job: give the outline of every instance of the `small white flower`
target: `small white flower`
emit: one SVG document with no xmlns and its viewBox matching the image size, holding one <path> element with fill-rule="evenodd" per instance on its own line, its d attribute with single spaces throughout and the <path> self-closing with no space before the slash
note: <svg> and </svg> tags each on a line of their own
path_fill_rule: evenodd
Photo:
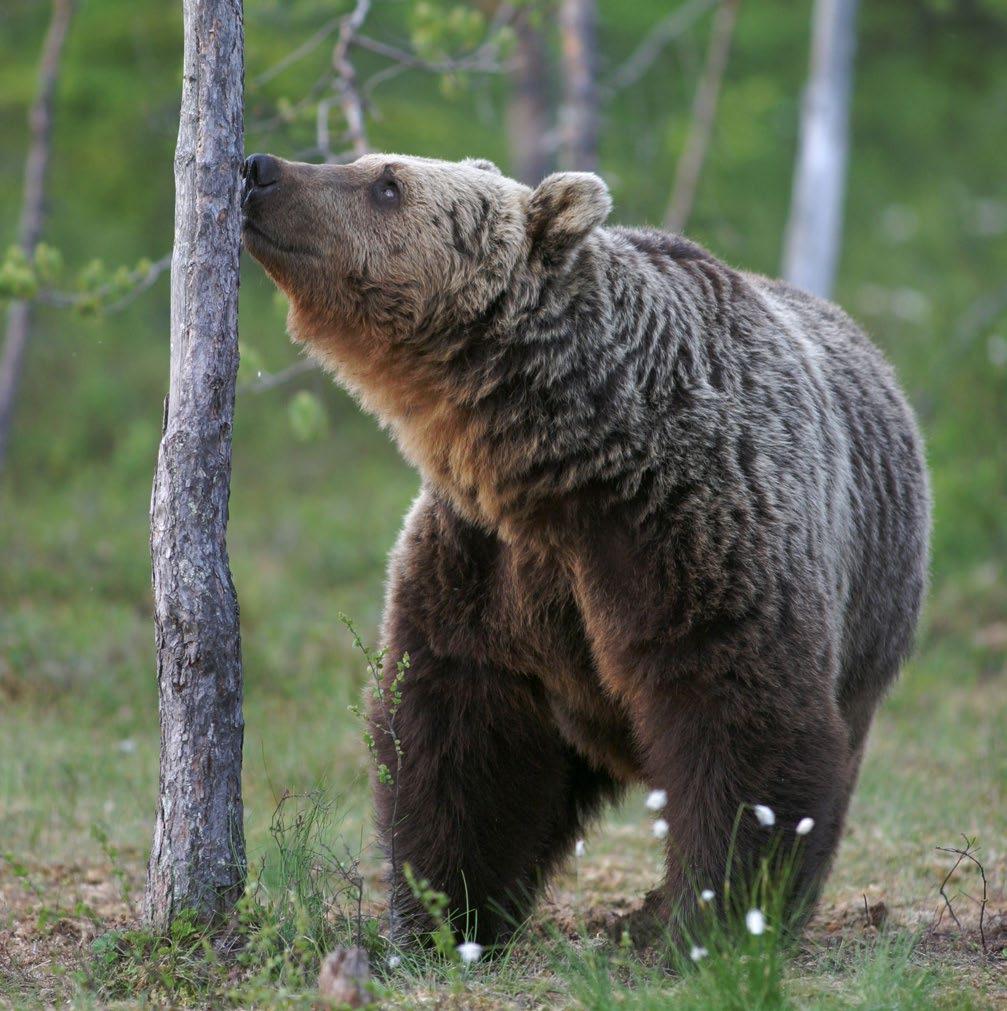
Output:
<svg viewBox="0 0 1007 1011">
<path fill-rule="evenodd" d="M 665 807 L 667 803 L 667 791 L 660 789 L 655 789 L 650 791 L 646 799 L 645 804 L 646 808 L 651 811 L 658 811 Z"/>
<path fill-rule="evenodd" d="M 745 918 L 746 926 L 749 932 L 754 935 L 760 935 L 764 932 L 766 924 L 764 915 L 761 910 L 756 908 L 748 911 Z"/>
<path fill-rule="evenodd" d="M 801 836 L 806 835 L 813 829 L 815 822 L 811 817 L 805 817 L 799 821 L 795 829 L 796 833 Z"/>
<path fill-rule="evenodd" d="M 137 744 L 135 740 L 131 738 L 128 738 L 118 741 L 118 750 L 124 754 L 132 754 L 136 752 L 137 748 Z"/>
<path fill-rule="evenodd" d="M 714 890 L 707 888 L 700 893 L 700 899 L 705 903 L 711 902 L 715 896 Z"/>
<path fill-rule="evenodd" d="M 389 969 L 397 969 L 401 964 L 402 960 L 401 956 L 397 955 L 393 955 L 388 958 L 387 962 Z"/>
<path fill-rule="evenodd" d="M 581 839 L 576 841 L 575 850 L 575 855 L 578 859 L 584 857 L 586 853 L 585 840 Z"/>
<path fill-rule="evenodd" d="M 706 957 L 709 953 L 705 947 L 697 946 L 692 946 L 690 953 L 690 957 L 692 961 L 697 962 Z"/>
<path fill-rule="evenodd" d="M 775 815 L 772 809 L 765 805 L 758 804 L 753 806 L 753 811 L 761 826 L 764 827 L 772 827 L 775 823 Z"/>
<path fill-rule="evenodd" d="M 652 833 L 655 838 L 659 839 L 663 839 L 668 835 L 669 829 L 669 824 L 665 819 L 661 818 L 654 821 L 652 828 Z"/>
<path fill-rule="evenodd" d="M 470 964 L 478 961 L 483 952 L 483 946 L 475 942 L 470 941 L 458 945 L 457 951 L 462 962 L 466 964 Z"/>
</svg>

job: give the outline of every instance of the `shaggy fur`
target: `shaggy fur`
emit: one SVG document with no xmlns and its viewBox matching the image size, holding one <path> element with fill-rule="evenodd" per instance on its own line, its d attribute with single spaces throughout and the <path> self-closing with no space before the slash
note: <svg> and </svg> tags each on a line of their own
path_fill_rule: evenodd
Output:
<svg viewBox="0 0 1007 1011">
<path fill-rule="evenodd" d="M 380 828 L 393 860 L 393 915 L 401 931 L 419 919 L 400 874 L 405 863 L 476 915 L 475 937 L 490 941 L 525 914 L 536 891 L 601 806 L 633 781 L 668 790 L 667 879 L 648 898 L 644 914 L 654 922 L 688 924 L 698 889 L 723 882 L 728 842 L 739 804 L 768 804 L 785 834 L 806 815 L 816 820 L 804 846 L 797 895 L 813 899 L 835 851 L 874 710 L 910 648 L 926 580 L 929 501 L 920 437 L 891 370 L 862 332 L 836 307 L 779 282 L 733 270 L 690 241 L 653 230 L 603 227 L 611 202 L 597 176 L 563 172 L 530 190 L 486 164 L 371 155 L 343 167 L 268 161 L 248 169 L 246 244 L 291 299 L 290 330 L 387 425 L 424 482 L 391 558 L 383 641 L 394 658 L 408 652 L 411 663 L 395 725 L 404 756 L 395 787 L 375 787 Z M 753 865 L 768 836 L 748 814 L 741 820 L 733 867 L 739 876 Z M 383 710 L 371 713 L 383 762 L 397 768 Z"/>
</svg>

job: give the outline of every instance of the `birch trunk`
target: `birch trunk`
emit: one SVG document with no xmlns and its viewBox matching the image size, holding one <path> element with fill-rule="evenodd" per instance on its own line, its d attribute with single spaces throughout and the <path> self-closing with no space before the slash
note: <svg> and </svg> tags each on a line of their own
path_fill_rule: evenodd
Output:
<svg viewBox="0 0 1007 1011">
<path fill-rule="evenodd" d="M 45 186 L 51 149 L 52 112 L 62 53 L 74 6 L 73 0 L 53 0 L 50 22 L 43 46 L 39 67 L 37 92 L 28 116 L 30 137 L 25 166 L 24 193 L 18 235 L 18 245 L 31 258 L 41 237 L 45 211 Z M 14 300 L 8 308 L 5 343 L 0 361 L 0 471 L 4 465 L 25 350 L 30 336 L 31 306 L 27 300 Z"/>
<path fill-rule="evenodd" d="M 238 354 L 237 324 L 240 223 L 239 189 L 243 147 L 243 16 L 241 0 L 183 0 L 185 39 L 180 123 L 175 160 L 176 207 L 171 282 L 170 382 L 151 504 L 151 541 L 161 733 L 160 793 L 147 881 L 145 912 L 148 923 L 162 931 L 182 910 L 192 910 L 206 922 L 224 915 L 242 893 L 246 872 L 241 785 L 243 728 L 241 663 L 237 600 L 230 573 L 225 540 L 231 463 L 231 436 Z"/>
<path fill-rule="evenodd" d="M 596 0 L 561 0 L 559 15 L 564 83 L 564 96 L 560 113 L 561 151 L 562 167 L 569 170 L 594 171 L 598 168 L 599 106 L 596 74 L 597 56 L 597 13 Z"/>
<path fill-rule="evenodd" d="M 803 102 L 799 143 L 789 218 L 786 231 L 782 273 L 787 280 L 817 295 L 828 297 L 832 291 L 841 243 L 843 206 L 849 143 L 849 110 L 852 81 L 857 0 L 815 0 L 809 78 Z"/>
</svg>

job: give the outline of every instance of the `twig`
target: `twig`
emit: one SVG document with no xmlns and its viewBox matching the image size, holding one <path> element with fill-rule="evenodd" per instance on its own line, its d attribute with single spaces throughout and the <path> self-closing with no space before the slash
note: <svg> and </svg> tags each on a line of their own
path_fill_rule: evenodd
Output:
<svg viewBox="0 0 1007 1011">
<path fill-rule="evenodd" d="M 250 82 L 251 88 L 261 87 L 280 74 L 290 66 L 307 56 L 317 48 L 335 31 L 340 27 L 341 18 L 333 18 L 327 22 L 303 43 L 279 61 L 272 67 L 261 73 Z"/>
<path fill-rule="evenodd" d="M 865 924 L 868 928 L 872 925 L 871 920 L 868 901 L 867 898 L 866 893 L 863 893 L 863 898 L 865 914 Z"/>
<path fill-rule="evenodd" d="M 318 366 L 315 361 L 306 358 L 298 361 L 275 373 L 267 373 L 259 374 L 255 380 L 239 385 L 238 393 L 260 393 L 274 389 L 299 376 L 316 370 Z"/>
<path fill-rule="evenodd" d="M 726 69 L 741 0 L 725 0 L 717 10 L 711 34 L 706 63 L 694 99 L 690 129 L 684 150 L 678 162 L 675 181 L 664 224 L 669 231 L 679 232 L 683 230 L 693 208 L 700 176 L 711 138 L 721 86 Z"/>
<path fill-rule="evenodd" d="M 332 66 L 337 77 L 340 103 L 347 126 L 346 138 L 355 154 L 359 156 L 368 153 L 369 147 L 366 132 L 363 104 L 357 84 L 356 72 L 349 55 L 350 48 L 369 13 L 371 0 L 357 0 L 354 10 L 341 20 L 338 39 L 332 55 Z"/>
<path fill-rule="evenodd" d="M 134 275 L 135 279 L 133 287 L 118 299 L 103 307 L 102 311 L 106 313 L 114 313 L 122 310 L 153 285 L 171 266 L 172 254 L 168 253 L 152 263 L 147 269 Z M 94 292 L 77 293 L 54 290 L 43 290 L 36 293 L 35 300 L 43 304 L 59 308 L 74 308 L 97 301 L 99 302 L 117 287 L 111 282 L 97 288 Z"/>
<path fill-rule="evenodd" d="M 720 0 L 692 0 L 684 3 L 656 25 L 640 42 L 630 55 L 613 73 L 603 87 L 604 92 L 609 95 L 632 86 L 643 77 L 657 59 L 667 44 L 683 33 L 708 10 L 717 4 Z"/>
<path fill-rule="evenodd" d="M 976 839 L 963 835 L 965 845 L 964 849 L 943 847 L 935 847 L 938 851 L 957 856 L 957 860 L 944 879 L 940 887 L 940 894 L 944 898 L 945 904 L 960 932 L 964 930 L 957 916 L 945 891 L 945 886 L 963 861 L 968 860 L 976 866 L 980 874 L 983 885 L 982 900 L 971 899 L 978 902 L 980 908 L 979 921 L 979 928 L 981 944 L 984 957 L 988 955 L 988 947 L 985 932 L 985 916 L 988 900 L 988 882 L 983 864 L 974 855 Z"/>
</svg>

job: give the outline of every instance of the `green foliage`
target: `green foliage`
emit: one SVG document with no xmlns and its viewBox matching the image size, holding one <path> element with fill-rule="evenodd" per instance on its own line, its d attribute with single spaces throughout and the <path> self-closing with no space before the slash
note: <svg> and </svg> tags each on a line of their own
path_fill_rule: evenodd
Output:
<svg viewBox="0 0 1007 1011">
<path fill-rule="evenodd" d="M 328 419 L 324 404 L 318 396 L 307 390 L 300 390 L 288 402 L 288 414 L 291 430 L 295 438 L 302 442 L 308 442 L 323 437 L 328 426 Z"/>
<path fill-rule="evenodd" d="M 387 655 L 387 647 L 375 652 L 364 643 L 351 619 L 340 611 L 339 618 L 351 634 L 356 649 L 364 656 L 367 670 L 367 688 L 375 704 L 375 712 L 382 715 L 370 725 L 359 703 L 348 707 L 349 711 L 363 723 L 362 737 L 371 759 L 375 766 L 378 780 L 383 786 L 394 786 L 403 757 L 402 746 L 395 729 L 395 717 L 402 702 L 402 686 L 410 665 L 408 652 L 396 661 L 395 671 L 387 685 L 384 670 L 384 662 Z M 395 776 L 387 765 L 379 760 L 376 742 L 370 729 L 371 725 L 380 733 L 386 735 L 392 740 L 396 757 L 397 766 Z"/>
</svg>

